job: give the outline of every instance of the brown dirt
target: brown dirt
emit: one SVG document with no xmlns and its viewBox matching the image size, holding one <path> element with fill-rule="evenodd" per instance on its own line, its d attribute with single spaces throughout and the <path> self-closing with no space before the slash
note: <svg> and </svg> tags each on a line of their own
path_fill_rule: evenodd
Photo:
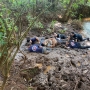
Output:
<svg viewBox="0 0 90 90">
<path fill-rule="evenodd" d="M 5 90 L 90 90 L 90 52 L 89 50 L 73 49 L 66 49 L 59 47 L 58 48 L 54 48 L 49 54 L 29 53 L 28 54 L 25 50 L 24 53 L 26 55 L 27 59 L 25 59 L 23 55 L 19 55 L 20 59 L 17 58 L 15 59 L 10 71 L 10 75 L 7 81 L 5 88 Z M 72 27 L 71 29 L 70 24 L 64 24 L 64 27 L 68 29 L 68 32 L 66 32 L 66 34 L 72 31 Z M 57 30 L 58 31 L 60 28 Z M 39 34 L 40 36 L 40 33 Z"/>
</svg>

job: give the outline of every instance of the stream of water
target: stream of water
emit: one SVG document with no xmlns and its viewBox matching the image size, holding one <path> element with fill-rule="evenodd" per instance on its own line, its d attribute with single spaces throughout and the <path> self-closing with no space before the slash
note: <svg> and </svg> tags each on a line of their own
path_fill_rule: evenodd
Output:
<svg viewBox="0 0 90 90">
<path fill-rule="evenodd" d="M 88 22 L 83 22 L 83 25 L 84 31 L 82 32 L 86 35 L 85 36 L 90 38 L 90 21 L 86 21 Z"/>
</svg>

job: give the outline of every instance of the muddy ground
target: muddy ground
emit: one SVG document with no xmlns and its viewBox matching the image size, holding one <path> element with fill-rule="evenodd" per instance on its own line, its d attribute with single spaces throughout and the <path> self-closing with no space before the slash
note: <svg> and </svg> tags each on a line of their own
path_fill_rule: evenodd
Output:
<svg viewBox="0 0 90 90">
<path fill-rule="evenodd" d="M 90 90 L 90 50 L 86 49 L 85 50 L 79 49 L 66 49 L 59 46 L 57 47 L 52 49 L 50 53 L 48 54 L 32 53 L 26 52 L 28 51 L 23 51 L 23 52 L 26 56 L 26 57 L 19 52 L 18 53 L 11 68 L 10 75 L 6 84 L 5 89 L 6 90 Z M 57 32 L 60 28 L 61 29 L 66 28 L 67 30 L 66 34 L 71 31 L 74 30 L 71 26 L 70 24 L 65 24 L 64 23 L 63 28 L 60 27 L 56 27 Z M 32 31 L 30 34 L 32 35 L 33 32 L 33 35 L 40 35 L 40 34 L 37 30 L 37 34 L 36 31 Z M 45 35 L 47 35 L 46 33 Z"/>
</svg>

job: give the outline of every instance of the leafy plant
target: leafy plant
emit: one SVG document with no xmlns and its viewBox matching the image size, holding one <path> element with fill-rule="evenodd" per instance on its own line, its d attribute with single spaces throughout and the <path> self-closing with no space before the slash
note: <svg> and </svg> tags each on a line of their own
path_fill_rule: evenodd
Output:
<svg viewBox="0 0 90 90">
<path fill-rule="evenodd" d="M 90 6 L 90 0 L 87 2 L 87 6 Z"/>
<path fill-rule="evenodd" d="M 55 23 L 57 22 L 54 20 L 50 23 L 50 27 L 53 28 Z"/>
<path fill-rule="evenodd" d="M 36 22 L 35 20 L 34 27 L 37 28 L 44 28 L 43 24 L 38 20 Z M 34 17 L 33 16 L 29 14 L 27 17 L 28 21 L 29 21 L 29 25 L 31 25 L 31 22 L 36 18 Z"/>
<path fill-rule="evenodd" d="M 77 19 L 73 20 L 71 24 L 74 29 L 79 30 L 83 30 L 83 29 L 82 25 L 81 20 L 75 20 Z"/>
<path fill-rule="evenodd" d="M 33 88 L 32 87 L 28 87 L 28 89 L 26 90 L 33 90 Z"/>
<path fill-rule="evenodd" d="M 79 17 L 80 22 L 82 20 L 82 16 L 84 15 L 80 14 Z"/>
<path fill-rule="evenodd" d="M 50 33 L 53 31 L 49 28 L 47 28 L 47 32 Z"/>
<path fill-rule="evenodd" d="M 59 30 L 59 33 L 64 34 L 66 31 L 67 30 Z"/>
<path fill-rule="evenodd" d="M 34 27 L 39 28 L 43 28 L 43 24 L 39 21 L 40 22 L 36 21 L 34 25 Z"/>
</svg>

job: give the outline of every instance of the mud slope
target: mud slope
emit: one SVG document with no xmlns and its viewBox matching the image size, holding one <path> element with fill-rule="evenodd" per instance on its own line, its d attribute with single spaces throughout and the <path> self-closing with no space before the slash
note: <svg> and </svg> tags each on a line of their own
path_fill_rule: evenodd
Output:
<svg viewBox="0 0 90 90">
<path fill-rule="evenodd" d="M 19 60 L 17 61 L 16 59 L 12 66 L 12 70 L 11 71 L 10 76 L 7 83 L 6 88 L 5 90 L 11 90 L 11 88 L 13 88 L 12 90 L 27 90 L 27 86 L 30 90 L 90 90 L 90 51 L 88 50 L 80 50 L 76 49 L 72 50 L 68 49 L 58 48 L 58 49 L 56 48 L 50 53 L 46 55 L 42 54 L 33 53 L 29 53 L 23 52 L 26 53 L 27 58 L 26 60 L 23 58 Z M 23 55 L 21 56 L 23 57 Z"/>
<path fill-rule="evenodd" d="M 58 48 L 54 48 L 49 54 L 45 55 L 46 54 L 33 53 L 29 53 L 25 51 L 22 52 L 26 55 L 26 59 L 24 55 L 19 52 L 18 53 L 11 68 L 10 75 L 6 84 L 5 90 L 90 90 L 90 50 L 70 49 L 66 49 L 59 47 Z M 62 25 L 63 27 L 67 29 L 68 32 L 65 33 L 67 34 L 73 30 L 73 29 L 70 24 L 68 25 Z M 62 28 L 60 27 L 62 26 L 58 27 L 58 30 Z M 88 44 L 90 45 L 90 41 L 89 43 L 87 41 L 87 45 Z M 23 50 L 23 48 L 20 49 Z M 23 46 L 23 43 L 22 44 Z"/>
</svg>

